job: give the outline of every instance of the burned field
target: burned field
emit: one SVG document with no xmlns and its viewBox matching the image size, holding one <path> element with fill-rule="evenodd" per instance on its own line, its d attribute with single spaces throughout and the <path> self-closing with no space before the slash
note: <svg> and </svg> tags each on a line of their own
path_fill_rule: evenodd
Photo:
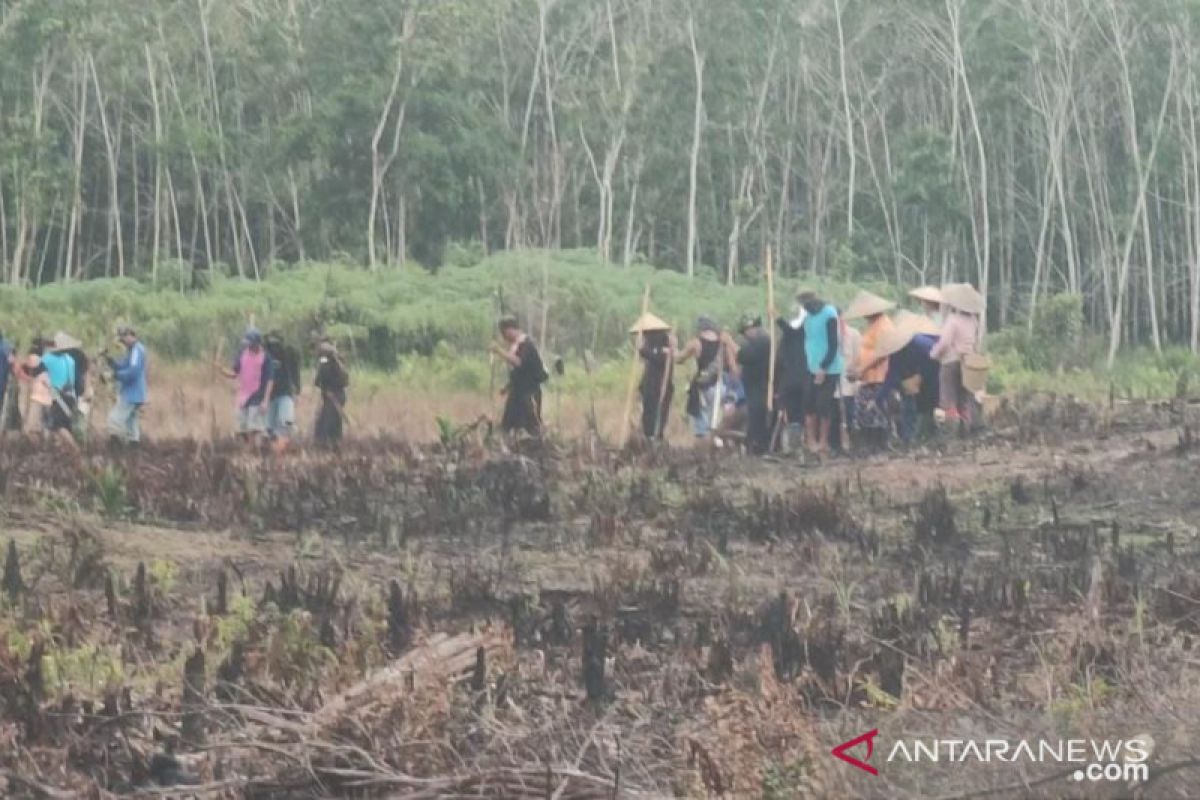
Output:
<svg viewBox="0 0 1200 800">
<path fill-rule="evenodd" d="M 191 442 L 164 443 L 131 453 L 98 451 L 72 469 L 42 451 L 9 445 L 0 456 L 6 553 L 0 611 L 0 793 L 14 797 L 490 798 L 823 797 L 1187 797 L 1196 780 L 1200 550 L 1197 530 L 1199 445 L 1185 409 L 1142 405 L 1101 411 L 1042 401 L 1004 410 L 987 438 L 929 453 L 839 461 L 819 470 L 690 450 L 613 452 L 583 444 L 546 442 L 506 450 L 470 434 L 423 448 L 382 440 L 351 443 L 339 454 L 300 451 L 276 462 Z M 1148 780 L 1081 784 L 1058 764 L 919 765 L 886 762 L 888 742 L 906 736 L 1153 738 Z M 881 731 L 871 776 L 831 757 L 830 748 L 873 727 Z"/>
</svg>

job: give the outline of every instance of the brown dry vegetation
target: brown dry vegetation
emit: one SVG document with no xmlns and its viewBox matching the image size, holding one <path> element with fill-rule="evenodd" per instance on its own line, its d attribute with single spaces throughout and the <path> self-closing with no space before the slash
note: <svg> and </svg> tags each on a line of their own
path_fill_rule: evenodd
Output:
<svg viewBox="0 0 1200 800">
<path fill-rule="evenodd" d="M 998 410 L 993 434 L 936 451 L 834 462 L 822 470 L 690 449 L 612 451 L 599 444 L 556 439 L 507 447 L 478 431 L 442 446 L 381 437 L 349 441 L 338 454 L 300 448 L 280 460 L 249 455 L 224 442 L 160 441 L 134 453 L 96 447 L 75 467 L 34 446 L 9 441 L 0 453 L 0 489 L 8 550 L 0 624 L 0 793 L 16 797 L 128 796 L 481 798 L 822 797 L 1186 797 L 1194 783 L 1194 712 L 1200 693 L 1193 643 L 1200 630 L 1196 476 L 1200 450 L 1184 408 L 1149 404 L 1097 410 L 1043 398 Z M 929 735 L 1155 737 L 1150 784 L 1076 784 L 1053 765 L 922 769 L 872 758 L 882 774 L 871 778 L 831 758 L 830 747 L 873 726 L 885 737 Z M 185 791 L 163 788 L 184 778 L 200 784 Z"/>
</svg>

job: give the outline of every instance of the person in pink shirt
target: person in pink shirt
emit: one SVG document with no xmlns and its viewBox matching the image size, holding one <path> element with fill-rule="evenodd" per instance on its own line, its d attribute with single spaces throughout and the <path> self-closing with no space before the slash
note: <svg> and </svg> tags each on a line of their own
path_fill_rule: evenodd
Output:
<svg viewBox="0 0 1200 800">
<path fill-rule="evenodd" d="M 951 423 L 969 423 L 971 416 L 971 394 L 963 387 L 962 374 L 962 358 L 977 351 L 979 339 L 979 320 L 977 314 L 955 305 L 946 297 L 947 312 L 941 328 L 938 341 L 932 349 L 930 355 L 941 364 L 940 373 L 939 404 Z M 967 302 L 961 300 L 960 305 L 969 306 Z"/>
<path fill-rule="evenodd" d="M 252 443 L 266 432 L 268 400 L 271 393 L 276 364 L 263 345 L 263 338 L 260 332 L 252 328 L 245 333 L 242 347 L 231 368 L 222 368 L 226 377 L 237 380 L 236 404 L 237 410 L 237 429 L 239 436 Z"/>
</svg>

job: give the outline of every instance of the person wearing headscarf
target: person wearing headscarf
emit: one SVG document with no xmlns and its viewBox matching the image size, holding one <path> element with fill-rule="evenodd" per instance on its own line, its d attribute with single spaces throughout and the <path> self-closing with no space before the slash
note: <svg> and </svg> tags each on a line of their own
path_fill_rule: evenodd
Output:
<svg viewBox="0 0 1200 800">
<path fill-rule="evenodd" d="M 720 400 L 735 346 L 728 336 L 720 330 L 715 321 L 705 315 L 697 318 L 696 335 L 675 355 L 676 364 L 683 364 L 692 359 L 696 360 L 696 372 L 689 382 L 687 394 L 686 412 L 692 423 L 693 434 L 699 439 L 709 435 L 715 421 L 718 425 L 721 413 L 715 406 Z"/>
<path fill-rule="evenodd" d="M 516 318 L 510 316 L 499 320 L 499 331 L 504 340 L 504 345 L 493 345 L 493 352 L 508 363 L 510 369 L 508 385 L 502 390 L 506 399 L 501 422 L 501 430 L 507 433 L 524 431 L 533 436 L 540 436 L 542 431 L 542 384 L 549 378 L 535 343 L 521 328 Z"/>
<path fill-rule="evenodd" d="M 24 360 L 16 366 L 15 374 L 22 387 L 24 398 L 21 405 L 22 413 L 23 432 L 28 435 L 39 436 L 50 431 L 50 407 L 53 402 L 49 376 L 45 369 L 39 369 L 47 344 L 39 337 L 35 337 Z"/>
<path fill-rule="evenodd" d="M 118 399 L 108 415 L 107 426 L 111 437 L 132 444 L 140 443 L 140 414 L 147 397 L 147 366 L 145 349 L 134 329 L 123 325 L 118 331 L 118 338 L 127 350 L 120 360 L 105 356 L 118 387 Z"/>
<path fill-rule="evenodd" d="M 267 353 L 277 367 L 268 402 L 267 431 L 276 452 L 284 452 L 295 433 L 295 402 L 300 393 L 300 372 L 299 355 L 295 348 L 285 343 L 281 333 L 274 331 L 266 335 L 265 342 Z"/>
<path fill-rule="evenodd" d="M 267 409 L 272 391 L 277 364 L 266 351 L 262 334 L 256 328 L 249 328 L 244 335 L 242 346 L 230 367 L 221 369 L 225 377 L 237 380 L 236 403 L 238 435 L 248 442 L 254 442 L 267 431 Z"/>
<path fill-rule="evenodd" d="M 739 326 L 743 340 L 736 357 L 738 373 L 744 389 L 746 401 L 746 442 L 748 450 L 755 454 L 764 454 L 770 449 L 772 428 L 769 405 L 768 386 L 770 373 L 771 347 L 770 336 L 763 326 L 761 317 L 753 314 L 745 314 Z"/>
<path fill-rule="evenodd" d="M 639 388 L 642 406 L 642 431 L 646 439 L 653 441 L 663 438 L 673 397 L 673 374 L 675 358 L 675 343 L 668 324 L 652 314 L 646 313 L 635 324 L 629 333 L 642 337 L 638 354 L 644 366 Z"/>
<path fill-rule="evenodd" d="M 807 312 L 798 303 L 796 312 L 791 319 L 781 316 L 775 321 L 780 337 L 777 358 L 777 398 L 776 407 L 786 415 L 787 425 L 787 449 L 798 450 L 802 442 L 805 416 L 804 397 L 809 375 L 803 326 Z"/>
<path fill-rule="evenodd" d="M 809 378 L 805 398 L 805 440 L 811 453 L 821 456 L 828 454 L 836 393 L 845 362 L 842 353 L 838 311 L 809 288 L 797 293 L 797 298 L 807 313 L 802 325 Z"/>
<path fill-rule="evenodd" d="M 320 445 L 335 446 L 343 437 L 349 379 L 347 372 L 338 355 L 336 347 L 331 340 L 323 339 L 317 345 L 317 368 L 314 384 L 320 396 L 320 404 L 314 426 L 314 441 Z"/>
</svg>

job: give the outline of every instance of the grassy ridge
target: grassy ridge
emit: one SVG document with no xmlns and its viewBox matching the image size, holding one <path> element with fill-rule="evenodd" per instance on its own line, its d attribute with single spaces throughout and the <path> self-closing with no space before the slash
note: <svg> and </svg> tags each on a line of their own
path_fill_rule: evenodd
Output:
<svg viewBox="0 0 1200 800">
<path fill-rule="evenodd" d="M 489 386 L 489 368 L 483 354 L 500 310 L 517 314 L 549 353 L 563 354 L 569 368 L 562 391 L 608 391 L 624 385 L 626 329 L 639 310 L 644 286 L 651 285 L 653 309 L 687 335 L 699 314 L 706 314 L 731 327 L 743 312 L 765 310 L 765 289 L 754 285 L 726 286 L 705 275 L 690 281 L 679 273 L 641 265 L 624 268 L 602 264 L 588 251 L 502 253 L 480 260 L 464 257 L 434 273 L 416 266 L 373 273 L 354 267 L 327 264 L 275 269 L 261 282 L 220 277 L 183 293 L 178 285 L 198 286 L 191 277 L 161 270 L 159 286 L 128 279 L 49 285 L 33 290 L 0 287 L 0 314 L 7 337 L 27 342 L 33 334 L 66 328 L 95 349 L 108 340 L 115 323 L 135 323 L 156 357 L 174 361 L 210 360 L 219 341 L 227 354 L 249 321 L 264 329 L 277 328 L 297 342 L 323 331 L 334 336 L 367 383 L 401 382 L 416 386 L 474 391 Z M 1102 349 L 1082 326 L 1082 314 L 1073 298 L 1056 298 L 1044 304 L 1031 336 L 1022 327 L 995 333 L 989 341 L 995 363 L 991 388 L 995 391 L 1055 390 L 1097 399 L 1108 394 L 1110 383 L 1121 396 L 1171 396 L 1183 385 L 1200 385 L 1200 362 L 1186 351 L 1125 353 L 1111 374 L 1100 367 Z M 820 291 L 842 305 L 858 290 L 854 286 L 814 282 Z M 589 382 L 582 367 L 585 350 L 597 355 L 600 365 Z M 788 310 L 796 285 L 778 286 L 777 307 Z M 902 289 L 877 285 L 873 289 L 902 301 Z M 1060 342 L 1053 352 L 1038 342 Z"/>
</svg>

